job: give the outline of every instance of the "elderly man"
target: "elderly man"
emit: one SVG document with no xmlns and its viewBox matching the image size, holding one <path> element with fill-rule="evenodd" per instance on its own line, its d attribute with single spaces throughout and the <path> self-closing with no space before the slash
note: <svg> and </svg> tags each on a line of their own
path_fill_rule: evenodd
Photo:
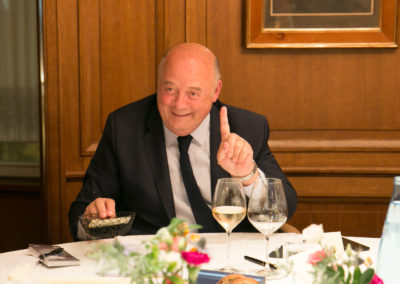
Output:
<svg viewBox="0 0 400 284">
<path fill-rule="evenodd" d="M 217 59 L 211 51 L 202 45 L 194 43 L 184 43 L 176 46 L 167 52 L 161 61 L 158 70 L 157 93 L 112 112 L 108 118 L 96 152 L 87 170 L 81 191 L 71 206 L 69 216 L 72 235 L 77 239 L 77 226 L 79 216 L 85 213 L 98 213 L 103 218 L 115 216 L 116 211 L 133 211 L 137 214 L 129 234 L 153 234 L 161 227 L 168 225 L 171 219 L 175 216 L 203 225 L 203 232 L 210 232 L 222 230 L 211 216 L 212 194 L 218 178 L 227 177 L 238 177 L 245 187 L 246 192 L 250 192 L 254 182 L 264 176 L 280 178 L 283 182 L 290 217 L 296 209 L 297 199 L 295 191 L 275 160 L 268 146 L 269 126 L 265 117 L 242 109 L 224 105 L 218 99 L 222 86 Z M 252 228 L 246 219 L 238 227 L 238 231 L 248 231 Z"/>
</svg>

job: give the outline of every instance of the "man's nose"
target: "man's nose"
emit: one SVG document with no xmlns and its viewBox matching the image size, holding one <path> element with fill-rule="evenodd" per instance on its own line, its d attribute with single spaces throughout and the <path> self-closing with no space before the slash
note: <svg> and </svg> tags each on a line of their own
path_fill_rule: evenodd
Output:
<svg viewBox="0 0 400 284">
<path fill-rule="evenodd" d="M 184 93 L 180 92 L 176 95 L 174 103 L 176 108 L 181 108 L 185 107 L 186 103 L 186 98 Z"/>
</svg>

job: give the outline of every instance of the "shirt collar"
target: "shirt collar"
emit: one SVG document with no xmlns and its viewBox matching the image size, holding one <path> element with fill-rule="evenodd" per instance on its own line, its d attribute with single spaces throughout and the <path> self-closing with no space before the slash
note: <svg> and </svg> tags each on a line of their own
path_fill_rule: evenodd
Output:
<svg viewBox="0 0 400 284">
<path fill-rule="evenodd" d="M 201 146 L 205 144 L 209 138 L 210 126 L 210 114 L 208 114 L 203 120 L 199 126 L 190 134 L 193 138 L 192 142 L 199 144 Z M 163 124 L 166 146 L 170 146 L 174 144 L 178 144 L 177 139 L 178 136 L 172 132 L 166 127 L 164 123 Z"/>
</svg>

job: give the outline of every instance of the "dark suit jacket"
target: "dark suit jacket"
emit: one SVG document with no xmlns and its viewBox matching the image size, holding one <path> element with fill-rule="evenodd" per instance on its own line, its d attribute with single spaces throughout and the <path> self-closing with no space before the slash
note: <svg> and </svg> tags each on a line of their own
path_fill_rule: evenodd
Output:
<svg viewBox="0 0 400 284">
<path fill-rule="evenodd" d="M 166 226 L 175 215 L 174 205 L 166 152 L 162 122 L 156 103 L 156 95 L 152 95 L 141 100 L 125 106 L 111 113 L 107 120 L 102 137 L 85 175 L 82 189 L 70 208 L 69 215 L 70 227 L 72 235 L 76 239 L 78 217 L 83 214 L 88 204 L 98 197 L 111 198 L 116 201 L 116 211 L 136 211 L 136 217 L 129 234 L 153 234 L 161 227 Z M 296 193 L 271 153 L 267 143 L 269 136 L 269 128 L 266 118 L 260 115 L 228 105 L 228 117 L 231 131 L 238 134 L 251 144 L 254 154 L 254 160 L 267 177 L 273 177 L 280 178 L 283 182 L 288 205 L 289 217 L 294 213 L 297 203 Z M 211 187 L 213 192 L 218 178 L 231 176 L 217 164 L 216 157 L 221 138 L 220 134 L 219 111 L 222 105 L 218 100 L 212 107 L 210 122 L 210 143 Z M 237 228 L 238 231 L 254 231 L 246 218 Z"/>
</svg>

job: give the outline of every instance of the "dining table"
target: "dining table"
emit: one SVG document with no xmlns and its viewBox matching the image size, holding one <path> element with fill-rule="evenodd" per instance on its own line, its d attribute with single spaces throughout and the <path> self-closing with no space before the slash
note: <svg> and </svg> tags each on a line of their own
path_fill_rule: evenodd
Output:
<svg viewBox="0 0 400 284">
<path fill-rule="evenodd" d="M 36 283 L 40 284 L 99 283 L 130 283 L 129 279 L 120 277 L 116 275 L 99 275 L 101 264 L 87 256 L 99 243 L 113 243 L 116 239 L 131 250 L 141 251 L 145 248 L 143 242 L 150 239 L 153 235 L 131 235 L 129 236 L 119 236 L 111 239 L 107 239 L 73 242 L 58 244 L 65 250 L 80 260 L 80 265 L 54 268 L 48 268 L 38 262 L 38 258 L 30 254 L 29 250 L 25 249 L 7 252 L 0 254 L 0 283 L 15 284 L 25 284 Z M 230 239 L 230 251 L 231 265 L 240 270 L 241 274 L 253 275 L 263 267 L 245 259 L 244 256 L 248 256 L 262 260 L 266 259 L 265 239 L 260 233 L 232 233 Z M 200 235 L 206 240 L 206 251 L 210 258 L 210 262 L 202 265 L 202 269 L 214 271 L 224 266 L 226 262 L 226 233 L 204 233 Z M 376 262 L 380 239 L 376 238 L 347 236 L 347 238 L 360 244 L 367 246 L 368 250 L 360 252 L 360 257 L 364 259 L 369 258 L 372 262 L 372 268 Z M 292 233 L 275 233 L 270 238 L 269 251 L 276 251 L 289 240 L 299 236 Z M 273 284 L 300 283 L 293 271 L 278 279 L 266 281 Z M 280 257 L 272 257 L 269 261 L 278 265 L 288 260 Z M 296 268 L 305 271 L 306 263 L 297 263 Z"/>
</svg>

